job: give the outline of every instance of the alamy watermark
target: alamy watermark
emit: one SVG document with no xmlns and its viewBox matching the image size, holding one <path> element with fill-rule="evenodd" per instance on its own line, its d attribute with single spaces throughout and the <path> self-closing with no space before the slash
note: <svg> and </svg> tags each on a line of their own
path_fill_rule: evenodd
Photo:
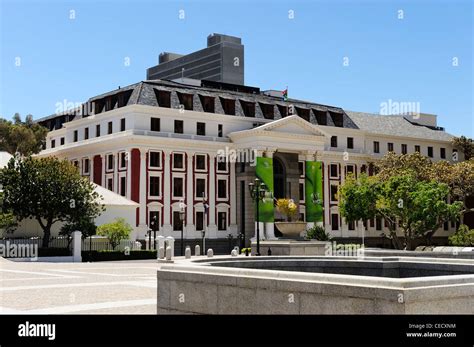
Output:
<svg viewBox="0 0 474 347">
<path fill-rule="evenodd" d="M 329 244 L 326 244 L 325 249 L 325 256 L 337 256 L 358 257 L 364 257 L 364 245 L 358 244 L 339 244 L 334 241 Z"/>
<path fill-rule="evenodd" d="M 415 118 L 419 117 L 420 113 L 420 102 L 410 101 L 394 101 L 391 99 L 389 99 L 380 103 L 380 115 L 410 115 Z"/>
<path fill-rule="evenodd" d="M 30 258 L 35 262 L 38 258 L 38 244 L 18 243 L 13 243 L 8 240 L 5 242 L 0 242 L 0 257 L 9 258 Z"/>
<path fill-rule="evenodd" d="M 223 149 L 219 149 L 217 152 L 217 162 L 242 163 L 249 163 L 250 166 L 256 166 L 257 150 L 248 148 L 244 149 L 232 149 L 227 146 Z"/>
</svg>

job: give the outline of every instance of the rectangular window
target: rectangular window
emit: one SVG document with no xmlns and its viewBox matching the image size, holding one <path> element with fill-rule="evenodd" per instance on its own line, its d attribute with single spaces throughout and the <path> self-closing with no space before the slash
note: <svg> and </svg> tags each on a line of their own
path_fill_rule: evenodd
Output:
<svg viewBox="0 0 474 347">
<path fill-rule="evenodd" d="M 332 136 L 331 139 L 331 147 L 335 148 L 335 147 L 339 146 L 337 144 L 337 136 Z"/>
<path fill-rule="evenodd" d="M 112 178 L 108 178 L 107 181 L 107 189 L 111 191 L 113 191 L 113 180 Z"/>
<path fill-rule="evenodd" d="M 304 170 L 305 166 L 305 162 L 301 161 L 298 162 L 298 167 L 299 175 L 300 177 L 304 177 L 305 173 Z"/>
<path fill-rule="evenodd" d="M 316 116 L 317 124 L 320 125 L 327 125 L 327 112 L 325 111 L 314 110 L 315 116 Z"/>
<path fill-rule="evenodd" d="M 151 151 L 149 153 L 149 167 L 152 168 L 161 168 L 161 152 L 157 152 Z"/>
<path fill-rule="evenodd" d="M 226 199 L 227 197 L 227 180 L 218 179 L 217 182 L 217 189 L 218 195 L 216 196 L 220 199 Z"/>
<path fill-rule="evenodd" d="M 205 171 L 206 169 L 206 164 L 207 160 L 206 155 L 196 155 L 195 158 L 195 169 L 201 171 Z"/>
<path fill-rule="evenodd" d="M 210 113 L 214 113 L 215 104 L 214 100 L 216 99 L 214 97 L 199 95 L 199 96 L 204 113 L 205 112 Z"/>
<path fill-rule="evenodd" d="M 223 137 L 223 126 L 222 124 L 218 124 L 218 137 Z"/>
<path fill-rule="evenodd" d="M 392 143 L 387 143 L 387 151 L 390 152 L 394 152 L 394 144 Z"/>
<path fill-rule="evenodd" d="M 440 157 L 441 159 L 445 159 L 446 157 L 446 149 L 444 148 L 440 148 Z"/>
<path fill-rule="evenodd" d="M 427 154 L 428 152 L 428 157 L 432 158 L 433 156 L 433 147 L 429 146 L 428 147 Z"/>
<path fill-rule="evenodd" d="M 443 229 L 446 231 L 450 230 L 449 229 L 449 222 L 445 222 L 443 225 Z"/>
<path fill-rule="evenodd" d="M 218 157 L 217 160 L 218 161 L 217 166 L 217 171 L 220 172 L 227 172 L 227 160 L 226 162 L 225 158 Z"/>
<path fill-rule="evenodd" d="M 331 214 L 331 229 L 334 231 L 339 230 L 339 215 L 337 214 Z"/>
<path fill-rule="evenodd" d="M 112 154 L 108 154 L 107 157 L 107 171 L 112 171 L 114 168 L 114 155 Z"/>
<path fill-rule="evenodd" d="M 62 137 L 60 139 L 60 145 L 64 145 L 65 143 L 65 139 L 66 138 Z"/>
<path fill-rule="evenodd" d="M 355 169 L 354 165 L 347 165 L 346 168 L 346 176 L 350 174 L 354 175 L 355 171 Z"/>
<path fill-rule="evenodd" d="M 184 185 L 183 178 L 181 177 L 174 177 L 173 180 L 173 196 L 176 197 L 184 197 Z"/>
<path fill-rule="evenodd" d="M 401 147 L 401 153 L 405 155 L 406 154 L 408 153 L 407 148 L 407 144 L 402 144 Z"/>
<path fill-rule="evenodd" d="M 376 230 L 380 231 L 381 229 L 382 231 L 382 222 L 381 218 L 376 218 Z"/>
<path fill-rule="evenodd" d="M 330 177 L 333 178 L 337 178 L 339 177 L 338 168 L 338 164 L 330 164 Z"/>
<path fill-rule="evenodd" d="M 160 118 L 156 118 L 152 117 L 150 127 L 151 131 L 155 131 L 159 132 L 160 130 L 161 125 L 160 122 Z"/>
<path fill-rule="evenodd" d="M 353 231 L 355 230 L 355 223 L 356 222 L 352 221 L 348 223 L 348 230 Z"/>
<path fill-rule="evenodd" d="M 149 179 L 149 195 L 155 197 L 159 197 L 160 195 L 160 177 L 156 176 L 150 176 Z"/>
<path fill-rule="evenodd" d="M 127 156 L 126 152 L 121 152 L 120 155 L 120 168 L 126 168 L 127 162 Z"/>
<path fill-rule="evenodd" d="M 157 90 L 155 88 L 155 95 L 157 99 L 158 105 L 160 107 L 170 108 L 171 106 L 171 92 L 167 91 Z"/>
<path fill-rule="evenodd" d="M 73 137 L 73 141 L 76 142 L 78 141 L 78 130 L 74 130 Z"/>
<path fill-rule="evenodd" d="M 180 153 L 173 153 L 173 169 L 184 169 L 184 154 Z"/>
<path fill-rule="evenodd" d="M 196 230 L 199 231 L 203 231 L 204 229 L 204 212 L 196 212 Z"/>
<path fill-rule="evenodd" d="M 299 183 L 299 199 L 300 201 L 304 201 L 305 200 L 304 187 L 304 183 Z"/>
<path fill-rule="evenodd" d="M 231 99 L 220 98 L 221 103 L 225 114 L 228 115 L 235 115 L 235 100 Z"/>
<path fill-rule="evenodd" d="M 193 96 L 192 94 L 188 94 L 177 92 L 178 98 L 179 98 L 180 106 L 182 105 L 182 107 L 186 110 L 193 110 Z"/>
<path fill-rule="evenodd" d="M 182 230 L 183 222 L 180 218 L 180 212 L 178 211 L 173 211 L 173 231 L 178 231 Z"/>
<path fill-rule="evenodd" d="M 89 174 L 90 170 L 90 160 L 88 158 L 84 158 L 86 159 L 83 159 L 83 174 Z"/>
<path fill-rule="evenodd" d="M 218 230 L 221 231 L 225 231 L 227 228 L 227 212 L 218 212 Z"/>
<path fill-rule="evenodd" d="M 120 178 L 120 195 L 122 196 L 126 196 L 126 178 L 127 177 L 123 176 L 121 177 Z"/>
<path fill-rule="evenodd" d="M 157 231 L 159 230 L 160 222 L 159 211 L 150 211 L 149 214 L 149 225 L 151 230 Z"/>
<path fill-rule="evenodd" d="M 184 131 L 184 121 L 180 120 L 175 120 L 174 123 L 174 133 L 182 134 Z"/>
<path fill-rule="evenodd" d="M 371 220 L 370 218 L 370 226 L 372 229 L 375 225 L 375 222 L 373 217 Z"/>
<path fill-rule="evenodd" d="M 88 127 L 84 129 L 84 140 L 90 139 L 89 138 L 89 129 Z"/>
<path fill-rule="evenodd" d="M 205 136 L 206 134 L 206 124 L 202 122 L 197 122 L 197 125 L 196 134 L 201 136 Z"/>
<path fill-rule="evenodd" d="M 378 141 L 374 141 L 373 144 L 373 152 L 376 153 L 380 153 L 379 143 Z"/>
<path fill-rule="evenodd" d="M 354 138 L 352 137 L 348 137 L 347 140 L 347 148 L 349 149 L 353 149 L 354 147 Z"/>
<path fill-rule="evenodd" d="M 206 180 L 202 178 L 197 178 L 195 182 L 195 198 L 204 198 L 205 196 Z"/>
<path fill-rule="evenodd" d="M 109 123 L 108 121 L 108 134 L 112 134 L 113 130 L 113 124 L 111 120 Z"/>
<path fill-rule="evenodd" d="M 120 124 L 120 131 L 125 131 L 126 127 L 126 119 L 124 118 L 122 118 Z"/>
<path fill-rule="evenodd" d="M 330 188 L 331 194 L 331 202 L 337 202 L 338 200 L 338 186 L 332 184 Z"/>
<path fill-rule="evenodd" d="M 55 140 L 51 140 L 51 148 L 55 148 Z"/>
<path fill-rule="evenodd" d="M 415 152 L 416 152 L 420 153 L 421 151 L 421 150 L 419 145 L 415 145 L 414 148 L 415 146 Z"/>
<path fill-rule="evenodd" d="M 100 124 L 97 124 L 96 127 L 96 137 L 100 137 L 101 135 L 101 128 Z"/>
</svg>

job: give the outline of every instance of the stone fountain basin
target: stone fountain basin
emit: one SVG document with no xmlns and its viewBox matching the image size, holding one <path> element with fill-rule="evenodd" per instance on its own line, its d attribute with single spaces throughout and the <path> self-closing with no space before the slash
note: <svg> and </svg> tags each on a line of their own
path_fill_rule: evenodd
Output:
<svg viewBox="0 0 474 347">
<path fill-rule="evenodd" d="M 280 232 L 286 237 L 296 237 L 300 236 L 300 234 L 306 230 L 307 223 L 305 222 L 275 222 L 275 225 Z"/>
</svg>

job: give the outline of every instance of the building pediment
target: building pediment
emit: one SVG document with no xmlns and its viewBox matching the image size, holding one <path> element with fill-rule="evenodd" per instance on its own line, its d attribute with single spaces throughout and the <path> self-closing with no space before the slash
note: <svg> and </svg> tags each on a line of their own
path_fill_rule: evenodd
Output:
<svg viewBox="0 0 474 347">
<path fill-rule="evenodd" d="M 230 133 L 229 136 L 233 141 L 242 138 L 250 136 L 255 137 L 261 136 L 266 137 L 270 136 L 277 137 L 293 137 L 309 139 L 313 139 L 318 138 L 322 141 L 327 135 L 320 130 L 319 128 L 307 121 L 296 115 L 292 115 L 257 127 L 252 129 Z"/>
</svg>

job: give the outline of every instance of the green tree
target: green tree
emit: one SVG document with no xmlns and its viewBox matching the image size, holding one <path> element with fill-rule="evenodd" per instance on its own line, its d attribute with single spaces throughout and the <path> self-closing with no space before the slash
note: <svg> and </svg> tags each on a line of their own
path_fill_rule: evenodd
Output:
<svg viewBox="0 0 474 347">
<path fill-rule="evenodd" d="M 42 247 L 48 247 L 51 234 L 51 228 L 53 224 L 60 221 L 69 223 L 73 223 L 84 218 L 93 219 L 102 213 L 104 209 L 100 202 L 101 197 L 94 190 L 93 184 L 80 175 L 76 167 L 66 160 L 60 160 L 54 157 L 42 158 L 34 158 L 30 157 L 23 159 L 17 156 L 11 159 L 8 164 L 0 173 L 0 183 L 3 187 L 4 199 L 4 208 L 12 212 L 19 221 L 30 217 L 36 219 L 41 227 L 44 234 Z"/>
<path fill-rule="evenodd" d="M 472 158 L 474 154 L 474 141 L 470 138 L 468 138 L 464 136 L 459 136 L 461 137 L 454 137 L 451 142 L 454 147 L 464 153 L 464 160 L 468 160 Z"/>
<path fill-rule="evenodd" d="M 13 122 L 2 118 L 0 118 L 0 151 L 5 151 L 13 155 L 18 154 L 22 156 L 27 156 L 33 154 L 39 153 L 43 147 L 48 129 L 37 123 L 34 123 L 31 115 L 27 115 L 24 122 L 22 121 L 20 116 L 17 112 L 13 117 Z"/>
<path fill-rule="evenodd" d="M 462 208 L 462 202 L 455 202 L 451 204 L 446 202 L 450 190 L 446 184 L 433 181 L 418 181 L 415 174 L 407 173 L 402 175 L 390 177 L 386 180 L 382 180 L 379 176 L 367 177 L 363 174 L 358 181 L 350 177 L 340 188 L 340 213 L 348 221 L 366 220 L 375 217 L 383 217 L 388 223 L 390 237 L 396 248 L 402 248 L 396 233 L 398 223 L 404 235 L 407 249 L 413 249 L 413 240 L 418 237 L 425 237 L 430 241 L 435 232 L 447 221 L 456 219 Z"/>
<path fill-rule="evenodd" d="M 120 241 L 124 239 L 128 239 L 133 229 L 125 220 L 124 218 L 116 218 L 113 222 L 101 225 L 97 229 L 97 235 L 106 236 L 109 240 L 111 245 L 114 250 L 120 243 Z"/>
<path fill-rule="evenodd" d="M 83 239 L 96 234 L 97 227 L 92 219 L 86 218 L 81 218 L 78 220 L 70 221 L 62 226 L 59 234 L 64 236 L 68 236 L 68 247 L 72 240 L 71 236 L 74 231 L 81 231 Z"/>
<path fill-rule="evenodd" d="M 449 242 L 450 245 L 454 246 L 467 247 L 474 246 L 474 229 L 469 230 L 469 226 L 462 224 L 456 232 L 448 238 Z"/>
</svg>

